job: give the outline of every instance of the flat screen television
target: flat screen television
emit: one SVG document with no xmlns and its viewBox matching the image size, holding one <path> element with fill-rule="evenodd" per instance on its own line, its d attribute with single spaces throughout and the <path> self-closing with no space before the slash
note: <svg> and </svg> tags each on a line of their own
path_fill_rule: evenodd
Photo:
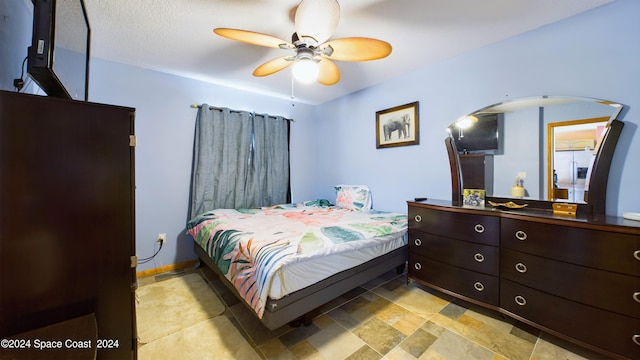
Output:
<svg viewBox="0 0 640 360">
<path fill-rule="evenodd" d="M 50 96 L 86 101 L 88 100 L 89 66 L 90 28 L 84 2 L 83 0 L 32 0 L 34 6 L 32 43 L 28 50 L 28 61 L 27 70 L 32 79 Z"/>
<path fill-rule="evenodd" d="M 471 153 L 502 154 L 503 148 L 503 140 L 501 135 L 503 132 L 503 114 L 489 113 L 491 114 L 476 114 L 477 121 L 471 126 L 465 129 L 461 130 L 455 127 L 451 129 L 451 133 L 458 152 L 463 153 Z"/>
</svg>

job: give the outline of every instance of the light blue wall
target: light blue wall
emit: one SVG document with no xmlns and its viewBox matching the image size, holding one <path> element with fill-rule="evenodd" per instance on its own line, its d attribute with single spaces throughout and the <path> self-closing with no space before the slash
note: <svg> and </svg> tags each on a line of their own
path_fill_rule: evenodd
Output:
<svg viewBox="0 0 640 360">
<path fill-rule="evenodd" d="M 192 242 L 185 232 L 188 204 L 194 128 L 197 109 L 191 108 L 191 104 L 205 102 L 212 105 L 279 115 L 296 120 L 291 126 L 291 154 L 292 200 L 299 201 L 314 198 L 317 178 L 315 135 L 318 124 L 314 121 L 314 108 L 307 105 L 236 90 L 172 75 L 92 58 L 90 65 L 89 101 L 137 108 L 135 131 L 137 136 L 136 159 L 136 245 L 138 258 L 150 256 L 157 248 L 156 240 L 159 233 L 166 233 L 168 241 L 154 261 L 139 266 L 138 271 L 169 265 L 195 259 Z M 20 77 L 21 65 L 31 40 L 32 10 L 28 0 L 1 0 L 0 8 L 0 89 L 14 91 L 12 79 Z M 29 79 L 27 92 L 43 94 Z"/>
<path fill-rule="evenodd" d="M 154 262 L 140 265 L 139 271 L 194 259 L 192 240 L 184 231 L 187 218 L 195 120 L 198 109 L 190 108 L 191 104 L 200 103 L 285 116 L 296 120 L 291 126 L 291 154 L 292 196 L 294 201 L 312 198 L 315 178 L 314 157 L 313 135 L 316 125 L 313 119 L 313 107 L 306 105 L 272 98 L 218 86 L 181 77 L 97 59 L 91 61 L 90 101 L 136 107 L 136 221 L 137 255 L 142 258 L 153 254 L 158 233 L 166 233 L 168 241 Z"/>
<path fill-rule="evenodd" d="M 539 108 L 529 108 L 517 112 L 504 114 L 504 155 L 493 156 L 494 174 L 493 196 L 511 196 L 511 189 L 515 184 L 518 173 L 523 172 L 527 175 L 523 185 L 526 191 L 526 196 L 537 199 L 541 197 L 540 189 L 541 177 L 539 164 L 541 163 L 539 148 L 540 141 L 539 137 Z"/>
<path fill-rule="evenodd" d="M 608 214 L 619 215 L 626 211 L 640 211 L 640 191 L 637 185 L 640 174 L 640 161 L 633 157 L 640 154 L 640 138 L 637 133 L 640 116 L 640 23 L 637 19 L 640 14 L 640 0 L 617 0 L 612 3 L 562 21 L 452 59 L 317 107 L 317 121 L 320 125 L 319 137 L 332 140 L 333 146 L 323 147 L 318 161 L 323 173 L 317 188 L 319 196 L 332 197 L 331 186 L 337 183 L 368 183 L 372 189 L 375 208 L 406 211 L 405 201 L 417 196 L 450 200 L 450 173 L 444 142 L 445 128 L 457 118 L 487 105 L 515 98 L 542 95 L 575 95 L 614 100 L 629 106 L 623 119 L 626 123 L 611 166 L 607 206 Z M 375 111 L 413 102 L 420 101 L 420 145 L 395 148 L 375 149 Z"/>
<path fill-rule="evenodd" d="M 374 207 L 406 212 L 406 201 L 416 196 L 450 199 L 450 172 L 444 144 L 445 128 L 456 118 L 490 104 L 509 99 L 539 95 L 577 95 L 614 100 L 630 106 L 624 118 L 626 124 L 612 164 L 607 207 L 609 214 L 620 215 L 624 211 L 640 211 L 640 192 L 636 184 L 640 174 L 640 163 L 633 156 L 640 154 L 640 138 L 636 135 L 640 117 L 640 42 L 637 35 L 640 31 L 640 0 L 617 0 L 612 3 L 561 22 L 426 68 L 388 82 L 315 107 L 290 102 L 97 59 L 91 60 L 90 100 L 137 108 L 136 129 L 138 144 L 136 151 L 136 232 L 138 257 L 146 257 L 152 254 L 157 233 L 167 233 L 168 243 L 154 262 L 139 266 L 138 271 L 194 259 L 191 242 L 183 233 L 187 214 L 193 131 L 196 111 L 189 104 L 205 102 L 214 105 L 283 115 L 297 120 L 292 126 L 292 193 L 294 202 L 315 198 L 334 199 L 333 185 L 340 183 L 368 184 L 373 192 Z M 415 101 L 420 101 L 420 145 L 380 149 L 375 148 L 375 111 Z M 12 81 L 26 52 L 24 36 L 5 36 L 7 29 L 0 16 L 1 61 L 0 72 L 0 89 L 12 90 Z M 26 5 L 22 0 L 0 1 L 0 12 L 21 13 Z M 18 16 L 20 25 L 11 24 L 10 32 L 31 32 L 30 19 Z M 5 48 L 11 55 L 5 59 Z"/>
<path fill-rule="evenodd" d="M 21 0 L 2 0 L 0 3 L 0 89 L 11 91 L 15 91 L 12 80 L 21 77 L 23 61 L 27 55 L 27 48 L 31 45 L 32 23 L 32 6 L 29 1 Z M 26 63 L 24 69 L 26 80 Z"/>
</svg>

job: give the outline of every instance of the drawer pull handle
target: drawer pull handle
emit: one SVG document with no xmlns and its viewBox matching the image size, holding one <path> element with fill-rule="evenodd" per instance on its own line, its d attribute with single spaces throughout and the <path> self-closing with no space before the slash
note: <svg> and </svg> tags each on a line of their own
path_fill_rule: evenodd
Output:
<svg viewBox="0 0 640 360">
<path fill-rule="evenodd" d="M 479 253 L 477 253 L 474 255 L 474 259 L 478 262 L 482 263 L 485 259 L 483 255 Z"/>
<path fill-rule="evenodd" d="M 417 270 L 421 270 L 421 264 L 419 263 L 415 263 L 414 266 L 415 269 Z"/>
<path fill-rule="evenodd" d="M 518 240 L 523 241 L 527 239 L 527 235 L 524 231 L 520 230 L 518 230 L 517 232 L 516 230 L 515 236 Z"/>
<path fill-rule="evenodd" d="M 637 302 L 640 303 L 640 292 L 635 292 L 633 295 L 633 299 Z"/>
<path fill-rule="evenodd" d="M 527 266 L 522 263 L 517 263 L 515 266 L 515 268 L 518 272 L 523 273 L 525 273 L 527 270 Z"/>
<path fill-rule="evenodd" d="M 478 233 L 483 233 L 485 230 L 484 226 L 481 224 L 477 224 L 474 226 L 474 230 Z"/>
<path fill-rule="evenodd" d="M 419 215 L 415 215 L 414 218 L 416 222 L 420 222 L 422 221 L 422 217 L 418 214 Z"/>
<path fill-rule="evenodd" d="M 417 246 L 421 246 L 421 244 L 422 244 L 420 239 L 418 238 L 417 237 L 414 241 L 414 244 Z"/>
<path fill-rule="evenodd" d="M 637 345 L 640 346 L 640 335 L 636 334 L 637 335 L 633 335 L 632 338 L 633 342 Z"/>
<path fill-rule="evenodd" d="M 640 250 L 636 250 L 634 253 L 634 257 L 638 260 L 640 260 Z"/>
<path fill-rule="evenodd" d="M 523 296 L 519 295 L 516 295 L 514 299 L 516 303 L 517 304 L 521 306 L 527 305 L 526 304 L 526 300 Z"/>
<path fill-rule="evenodd" d="M 484 286 L 483 284 L 479 282 L 475 282 L 474 284 L 474 288 L 478 291 L 482 291 L 484 290 Z"/>
</svg>

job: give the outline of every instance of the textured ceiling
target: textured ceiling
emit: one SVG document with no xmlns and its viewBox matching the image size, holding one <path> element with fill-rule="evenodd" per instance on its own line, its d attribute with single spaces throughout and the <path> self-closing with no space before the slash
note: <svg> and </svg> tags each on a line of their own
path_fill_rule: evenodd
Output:
<svg viewBox="0 0 640 360">
<path fill-rule="evenodd" d="M 215 35 L 212 30 L 218 26 L 256 31 L 289 40 L 294 31 L 293 12 L 300 0 L 85 0 L 92 33 L 91 56 L 288 99 L 292 98 L 292 88 L 290 68 L 270 76 L 258 78 L 251 75 L 256 67 L 270 59 L 287 55 L 285 50 L 268 48 L 236 42 Z M 354 0 L 340 2 L 342 16 L 333 38 L 364 36 L 385 40 L 394 47 L 390 57 L 375 61 L 354 63 L 336 61 L 341 73 L 341 81 L 332 86 L 295 84 L 293 94 L 296 101 L 319 104 L 356 91 L 413 70 L 566 18 L 614 0 Z"/>
</svg>

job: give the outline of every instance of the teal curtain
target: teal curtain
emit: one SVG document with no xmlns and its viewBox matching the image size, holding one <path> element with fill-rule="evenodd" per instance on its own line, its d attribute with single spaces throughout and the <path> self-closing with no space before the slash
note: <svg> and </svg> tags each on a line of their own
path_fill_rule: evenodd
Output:
<svg viewBox="0 0 640 360">
<path fill-rule="evenodd" d="M 213 107 L 204 104 L 199 108 L 196 120 L 192 174 L 190 218 L 207 211 L 220 208 L 234 209 L 241 208 L 252 208 L 290 202 L 289 159 L 289 120 L 279 116 L 273 116 Z"/>
</svg>

